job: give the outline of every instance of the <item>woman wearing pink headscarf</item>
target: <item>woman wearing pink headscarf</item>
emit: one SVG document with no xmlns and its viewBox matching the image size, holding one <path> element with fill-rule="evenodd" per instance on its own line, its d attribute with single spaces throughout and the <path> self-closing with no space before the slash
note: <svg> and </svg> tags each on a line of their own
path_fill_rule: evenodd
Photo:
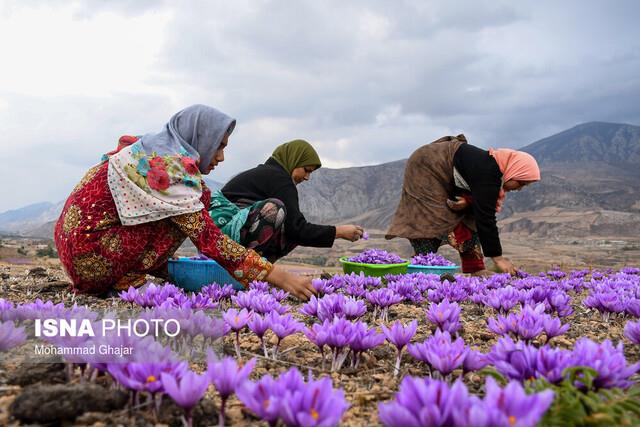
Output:
<svg viewBox="0 0 640 427">
<path fill-rule="evenodd" d="M 415 151 L 407 161 L 401 199 L 386 238 L 403 237 L 409 239 L 417 255 L 436 252 L 443 243 L 448 243 L 460 253 L 463 272 L 480 275 L 488 274 L 484 262 L 484 256 L 491 257 L 499 271 L 515 274 L 516 269 L 509 259 L 503 256 L 497 226 L 496 213 L 500 212 L 507 192 L 517 191 L 530 184 L 540 180 L 540 172 L 536 161 L 529 153 L 508 149 L 484 150 L 466 143 L 464 135 L 444 137 Z"/>
</svg>

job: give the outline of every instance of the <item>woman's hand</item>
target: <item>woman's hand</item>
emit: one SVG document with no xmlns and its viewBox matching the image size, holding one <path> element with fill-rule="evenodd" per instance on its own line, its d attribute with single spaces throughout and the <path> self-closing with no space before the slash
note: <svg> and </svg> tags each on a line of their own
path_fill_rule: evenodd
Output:
<svg viewBox="0 0 640 427">
<path fill-rule="evenodd" d="M 469 205 L 469 204 L 466 199 L 460 196 L 456 196 L 456 200 L 455 201 L 453 200 L 447 199 L 446 203 L 449 208 L 454 211 L 461 211 L 466 209 Z"/>
<path fill-rule="evenodd" d="M 340 238 L 354 242 L 358 240 L 363 236 L 364 230 L 361 226 L 353 225 L 337 225 L 336 228 L 336 238 Z"/>
<path fill-rule="evenodd" d="M 311 284 L 311 278 L 297 275 L 288 272 L 280 266 L 274 265 L 270 274 L 266 277 L 266 281 L 279 288 L 304 301 L 308 300 L 313 295 L 317 293 Z"/>
<path fill-rule="evenodd" d="M 517 271 L 516 267 L 513 265 L 509 259 L 501 256 L 497 257 L 493 257 L 492 259 L 494 263 L 499 270 L 504 273 L 508 273 L 512 275 L 516 275 Z"/>
</svg>

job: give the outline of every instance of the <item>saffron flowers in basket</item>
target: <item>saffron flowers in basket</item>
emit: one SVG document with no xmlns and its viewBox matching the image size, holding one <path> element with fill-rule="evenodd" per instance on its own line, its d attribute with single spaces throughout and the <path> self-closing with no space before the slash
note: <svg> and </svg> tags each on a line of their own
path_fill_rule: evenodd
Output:
<svg viewBox="0 0 640 427">
<path fill-rule="evenodd" d="M 432 266 L 454 266 L 455 264 L 451 262 L 446 258 L 435 253 L 429 253 L 425 254 L 420 254 L 415 256 L 411 258 L 411 265 Z"/>
<path fill-rule="evenodd" d="M 355 256 L 348 258 L 348 261 L 357 263 L 370 264 L 401 264 L 405 262 L 404 260 L 394 253 L 390 253 L 384 250 L 376 249 L 368 249 Z"/>
</svg>

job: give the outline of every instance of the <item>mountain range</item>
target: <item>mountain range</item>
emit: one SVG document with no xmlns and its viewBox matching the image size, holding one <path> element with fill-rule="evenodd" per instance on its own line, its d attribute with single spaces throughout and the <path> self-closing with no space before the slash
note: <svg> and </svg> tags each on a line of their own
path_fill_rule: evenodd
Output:
<svg viewBox="0 0 640 427">
<path fill-rule="evenodd" d="M 543 234 L 547 233 L 576 234 L 575 230 L 580 228 L 580 235 L 601 233 L 619 235 L 635 233 L 640 229 L 640 151 L 640 126 L 590 121 L 533 143 L 519 149 L 531 153 L 539 162 L 542 180 L 520 192 L 510 193 L 500 216 L 503 231 Z M 406 159 L 377 165 L 336 169 L 322 168 L 313 173 L 311 180 L 299 186 L 301 208 L 310 221 L 329 224 L 356 223 L 372 229 L 384 230 L 388 225 L 397 205 L 400 196 Z M 45 203 L 31 205 L 0 214 L 0 229 L 10 233 L 42 237 L 51 237 L 52 226 L 64 203 Z M 548 216 L 534 214 L 547 211 L 554 207 L 565 213 L 563 221 L 548 222 Z M 207 180 L 211 187 L 219 188 L 222 184 Z M 577 227 L 575 223 L 586 220 L 590 222 Z M 581 215 L 587 210 L 594 215 Z"/>
</svg>

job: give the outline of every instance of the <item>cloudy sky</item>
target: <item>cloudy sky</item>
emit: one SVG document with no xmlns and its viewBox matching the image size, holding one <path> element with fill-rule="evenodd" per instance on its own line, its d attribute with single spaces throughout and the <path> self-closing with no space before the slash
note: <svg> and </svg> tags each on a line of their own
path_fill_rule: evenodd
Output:
<svg viewBox="0 0 640 427">
<path fill-rule="evenodd" d="M 636 1 L 392 1 L 309 1 L 215 0 L 189 1 L 112 0 L 56 1 L 3 0 L 0 4 L 0 181 L 0 212 L 36 202 L 63 200 L 88 167 L 96 163 L 102 154 L 114 148 L 119 135 L 159 131 L 173 113 L 195 102 L 214 106 L 239 120 L 223 164 L 211 177 L 219 182 L 264 160 L 278 143 L 297 138 L 306 138 L 315 145 L 328 168 L 381 163 L 407 157 L 416 147 L 444 135 L 464 132 L 471 143 L 484 147 L 519 147 L 592 119 L 640 125 L 640 3 Z"/>
</svg>

